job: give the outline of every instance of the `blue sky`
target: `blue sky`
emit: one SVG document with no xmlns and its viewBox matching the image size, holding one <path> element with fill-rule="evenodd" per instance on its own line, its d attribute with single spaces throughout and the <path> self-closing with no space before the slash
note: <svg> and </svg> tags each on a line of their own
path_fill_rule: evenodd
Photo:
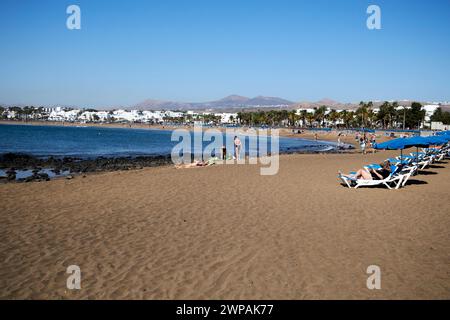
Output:
<svg viewBox="0 0 450 320">
<path fill-rule="evenodd" d="M 38 105 L 58 104 L 100 107 L 124 105 L 129 106 L 148 98 L 196 102 L 214 100 L 230 94 L 279 96 L 294 101 L 315 101 L 326 97 L 344 102 L 367 100 L 408 99 L 439 101 L 450 100 L 450 0 L 422 1 L 401 0 L 387 1 L 344 0 L 340 1 L 232 0 L 149 0 L 145 1 L 61 0 L 1 0 L 0 8 L 0 103 L 20 103 Z M 66 7 L 75 3 L 81 7 L 81 30 L 67 30 L 66 25 Z M 366 29 L 367 8 L 371 3 L 381 7 L 382 30 Z"/>
</svg>

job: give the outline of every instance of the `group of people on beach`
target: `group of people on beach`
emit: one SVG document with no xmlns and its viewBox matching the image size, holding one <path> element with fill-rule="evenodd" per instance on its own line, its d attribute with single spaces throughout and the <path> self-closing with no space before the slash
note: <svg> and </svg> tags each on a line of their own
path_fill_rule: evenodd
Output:
<svg viewBox="0 0 450 320">
<path fill-rule="evenodd" d="M 179 164 L 174 167 L 178 168 L 184 168 L 203 167 L 213 165 L 217 163 L 217 162 L 221 160 L 217 157 L 212 157 L 207 160 L 197 160 L 191 163 L 183 164 Z M 237 160 L 239 160 L 242 146 L 242 143 L 238 136 L 235 136 L 233 140 L 234 150 L 234 155 L 232 159 Z M 226 145 L 222 145 L 222 154 L 221 159 L 224 160 L 231 160 L 231 158 L 232 157 L 227 155 L 227 150 Z"/>
<path fill-rule="evenodd" d="M 366 150 L 367 146 L 370 146 L 372 148 L 372 152 L 375 153 L 376 135 L 373 133 L 368 137 L 366 133 L 360 134 L 358 131 L 355 136 L 355 140 L 359 143 L 361 151 L 362 154 L 366 154 Z"/>
<path fill-rule="evenodd" d="M 372 152 L 375 153 L 375 149 L 374 147 L 376 143 L 376 137 L 375 133 L 373 133 L 368 136 L 366 132 L 360 133 L 362 132 L 356 132 L 355 137 L 355 141 L 359 144 L 361 151 L 362 155 L 367 153 L 367 148 L 368 146 L 372 148 Z M 343 143 L 342 140 L 346 135 L 344 132 L 340 131 L 337 135 L 337 142 L 338 146 L 342 146 Z"/>
<path fill-rule="evenodd" d="M 241 141 L 238 136 L 234 136 L 233 142 L 234 148 L 234 154 L 233 159 L 235 159 L 239 160 L 240 158 L 240 156 L 242 145 Z M 227 150 L 226 145 L 222 145 L 222 160 L 227 160 Z"/>
</svg>

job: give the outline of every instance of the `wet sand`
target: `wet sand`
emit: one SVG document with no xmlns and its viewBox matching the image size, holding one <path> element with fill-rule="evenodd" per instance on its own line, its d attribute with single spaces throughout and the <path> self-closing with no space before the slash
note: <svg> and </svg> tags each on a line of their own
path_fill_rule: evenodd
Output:
<svg viewBox="0 0 450 320">
<path fill-rule="evenodd" d="M 0 185 L 0 298 L 16 299 L 303 299 L 450 299 L 450 194 L 450 161 L 435 165 L 416 176 L 402 189 L 369 188 L 353 190 L 340 186 L 336 170 L 350 171 L 368 163 L 381 161 L 396 152 L 380 152 L 373 155 L 349 154 L 284 155 L 280 157 L 280 172 L 273 176 L 261 176 L 258 165 L 219 165 L 205 168 L 179 169 L 164 167 L 94 174 L 69 180 Z M 81 290 L 72 292 L 66 288 L 66 268 L 70 265 L 79 265 L 82 271 Z M 370 264 L 381 267 L 381 290 L 368 290 L 366 269 Z"/>
</svg>

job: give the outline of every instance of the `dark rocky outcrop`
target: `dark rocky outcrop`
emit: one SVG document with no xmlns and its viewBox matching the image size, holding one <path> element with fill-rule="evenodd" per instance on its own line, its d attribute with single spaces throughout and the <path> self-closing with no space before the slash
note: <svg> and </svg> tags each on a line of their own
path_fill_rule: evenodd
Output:
<svg viewBox="0 0 450 320">
<path fill-rule="evenodd" d="M 71 174 L 109 171 L 128 170 L 141 169 L 145 167 L 153 167 L 172 164 L 170 156 L 150 156 L 128 157 L 100 157 L 92 159 L 83 159 L 72 157 L 55 158 L 57 157 L 40 158 L 24 154 L 7 153 L 0 156 L 0 169 L 6 170 L 7 180 L 12 181 L 16 180 L 16 170 L 32 170 L 32 176 L 19 180 L 24 182 L 49 180 L 49 175 L 40 171 L 44 168 L 49 169 L 57 175 L 61 174 L 63 171 Z"/>
</svg>

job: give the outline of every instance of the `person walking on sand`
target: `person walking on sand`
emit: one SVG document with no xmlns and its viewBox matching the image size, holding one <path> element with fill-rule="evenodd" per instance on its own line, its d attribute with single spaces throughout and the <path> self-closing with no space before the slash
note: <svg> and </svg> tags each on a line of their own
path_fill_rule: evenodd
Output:
<svg viewBox="0 0 450 320">
<path fill-rule="evenodd" d="M 234 138 L 235 159 L 239 160 L 241 147 L 241 143 L 240 139 L 236 136 Z"/>
</svg>

